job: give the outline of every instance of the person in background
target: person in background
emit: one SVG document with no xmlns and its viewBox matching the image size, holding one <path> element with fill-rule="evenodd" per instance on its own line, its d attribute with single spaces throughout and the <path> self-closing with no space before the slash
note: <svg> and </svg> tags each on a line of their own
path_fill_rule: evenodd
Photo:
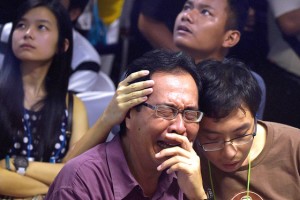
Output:
<svg viewBox="0 0 300 200">
<path fill-rule="evenodd" d="M 141 82 L 127 87 L 131 80 L 148 74 L 147 70 L 133 74 L 120 83 L 115 96 L 109 106 L 110 110 L 105 112 L 93 127 L 89 129 L 84 105 L 79 99 L 67 92 L 68 81 L 72 52 L 72 25 L 65 10 L 58 1 L 36 0 L 28 0 L 20 8 L 19 13 L 12 29 L 9 42 L 9 51 L 6 55 L 4 64 L 0 74 L 0 107 L 1 111 L 0 118 L 0 180 L 0 194 L 8 196 L 24 198 L 44 194 L 48 191 L 48 187 L 64 164 L 74 153 L 74 146 L 78 147 L 75 152 L 80 151 L 82 145 L 88 140 L 92 140 L 93 135 L 100 135 L 99 142 L 104 142 L 106 137 L 113 125 L 124 119 L 122 109 L 128 110 L 128 106 L 133 106 L 147 100 L 147 97 L 140 97 L 152 93 L 152 88 L 146 89 L 154 85 L 152 81 Z M 71 102 L 73 97 L 73 107 Z"/>
<path fill-rule="evenodd" d="M 1 175 L 0 194 L 22 198 L 46 193 L 50 184 L 63 165 L 60 163 L 68 151 L 68 147 L 74 145 L 88 129 L 88 123 L 85 109 L 83 103 L 77 98 L 68 93 L 68 80 L 72 55 L 72 24 L 65 9 L 56 1 L 34 0 L 27 0 L 20 8 L 12 29 L 9 42 L 9 51 L 6 55 L 0 75 L 0 99 L 1 111 L 0 130 L 1 138 L 0 143 Z M 73 99 L 73 106 L 70 105 Z"/>
<path fill-rule="evenodd" d="M 235 46 L 239 42 L 247 20 L 249 5 L 248 0 L 187 0 L 183 6 L 182 10 L 177 15 L 173 31 L 173 42 L 176 47 L 194 58 L 195 62 L 198 63 L 206 59 L 214 59 L 223 60 L 226 56 L 231 48 Z M 150 14 L 152 10 L 141 12 L 139 19 L 139 27 L 151 44 L 159 44 L 163 45 L 165 43 L 153 41 L 161 39 L 161 37 L 152 37 L 149 35 L 156 35 L 152 32 L 160 31 L 162 29 L 154 29 L 148 30 L 155 24 L 160 24 L 156 18 Z M 266 96 L 266 89 L 264 81 L 257 73 L 253 72 L 262 90 L 262 101 L 259 110 L 257 114 L 259 119 L 262 119 L 265 106 Z M 164 16 L 165 9 L 152 5 L 154 10 L 159 13 L 163 13 L 158 16 Z M 145 1 L 144 4 L 156 4 L 152 1 Z M 159 46 L 162 48 L 176 49 L 166 46 Z M 172 37 L 170 33 L 168 37 Z M 171 41 L 166 39 L 163 41 Z"/>
<path fill-rule="evenodd" d="M 68 90 L 72 91 L 76 93 L 81 92 L 93 90 L 96 87 L 97 81 L 99 78 L 99 73 L 101 66 L 101 59 L 98 53 L 90 43 L 87 39 L 77 32 L 74 28 L 78 18 L 82 13 L 88 2 L 88 0 L 59 0 L 60 3 L 67 9 L 73 25 L 73 55 L 71 65 L 72 70 L 69 79 L 69 83 Z M 7 44 L 8 40 L 6 36 L 10 34 L 12 28 L 12 24 L 13 23 L 9 22 L 3 25 L 1 40 L 0 45 L 3 46 L 0 52 L 0 64 L 1 66 L 5 56 L 5 54 L 8 45 Z M 19 2 L 18 6 L 23 2 Z M 3 59 L 1 55 L 1 54 L 3 54 Z"/>
<path fill-rule="evenodd" d="M 192 145 L 196 137 L 199 127 L 199 122 L 203 115 L 198 106 L 198 96 L 201 91 L 201 84 L 193 61 L 181 53 L 172 53 L 159 50 L 155 50 L 144 55 L 131 64 L 127 75 L 143 70 L 151 72 L 145 77 L 136 81 L 152 79 L 155 83 L 152 94 L 148 97 L 147 101 L 132 108 L 128 112 L 121 126 L 120 134 L 108 143 L 100 144 L 83 154 L 73 159 L 67 163 L 51 186 L 46 199 L 146 199 L 198 199 L 206 196 L 204 192 L 193 186 L 197 183 L 201 183 L 200 162 L 199 158 L 194 151 Z M 180 151 L 176 154 L 171 153 L 162 157 L 158 158 L 159 154 L 166 149 Z M 163 171 L 159 170 L 162 162 L 172 163 L 169 169 Z"/>
<path fill-rule="evenodd" d="M 261 90 L 250 70 L 246 68 L 244 63 L 231 59 L 222 61 L 217 61 L 211 60 L 202 62 L 198 68 L 203 82 L 203 91 L 200 101 L 201 109 L 205 114 L 201 122 L 197 140 L 194 145 L 196 151 L 200 156 L 204 190 L 211 194 L 211 199 L 297 199 L 300 188 L 300 177 L 299 173 L 300 169 L 300 130 L 296 128 L 282 124 L 271 122 L 261 121 L 257 119 L 257 113 L 261 97 Z"/>
</svg>

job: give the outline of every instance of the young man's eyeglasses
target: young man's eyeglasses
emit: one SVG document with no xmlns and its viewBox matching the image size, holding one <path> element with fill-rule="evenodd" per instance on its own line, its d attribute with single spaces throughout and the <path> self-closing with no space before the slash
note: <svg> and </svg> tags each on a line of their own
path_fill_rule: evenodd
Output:
<svg viewBox="0 0 300 200">
<path fill-rule="evenodd" d="M 254 139 L 254 137 L 256 134 L 257 121 L 255 117 L 254 122 L 254 129 L 253 133 L 242 135 L 244 136 L 240 136 L 227 141 L 221 141 L 206 143 L 201 144 L 198 142 L 197 144 L 205 151 L 216 151 L 220 150 L 224 148 L 226 143 L 228 143 L 228 142 L 235 146 L 237 146 L 249 143 L 250 142 Z"/>
<path fill-rule="evenodd" d="M 181 113 L 185 122 L 193 123 L 196 122 L 200 122 L 203 116 L 203 112 L 202 112 L 198 110 L 180 110 L 176 108 L 170 106 L 164 105 L 152 105 L 144 102 L 144 103 L 141 104 L 155 111 L 156 116 L 159 117 L 169 120 L 175 119 L 179 112 L 180 113 Z"/>
</svg>

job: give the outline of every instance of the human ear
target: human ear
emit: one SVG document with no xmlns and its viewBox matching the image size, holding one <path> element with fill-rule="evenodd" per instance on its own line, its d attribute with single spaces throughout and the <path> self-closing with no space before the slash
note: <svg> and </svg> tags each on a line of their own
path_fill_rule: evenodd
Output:
<svg viewBox="0 0 300 200">
<path fill-rule="evenodd" d="M 126 113 L 125 120 L 126 128 L 129 129 L 132 127 L 132 122 L 131 117 L 132 113 L 132 109 L 131 109 Z"/>
<path fill-rule="evenodd" d="M 64 41 L 64 52 L 66 52 L 69 48 L 69 41 L 70 40 L 66 39 Z"/>
<path fill-rule="evenodd" d="M 240 37 L 241 35 L 239 31 L 237 30 L 228 30 L 225 35 L 224 41 L 223 43 L 223 47 L 228 48 L 230 48 L 234 46 L 240 41 Z"/>
</svg>

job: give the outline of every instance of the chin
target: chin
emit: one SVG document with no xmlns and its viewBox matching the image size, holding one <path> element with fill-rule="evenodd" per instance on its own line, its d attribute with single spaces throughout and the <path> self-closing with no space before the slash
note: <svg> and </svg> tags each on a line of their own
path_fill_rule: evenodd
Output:
<svg viewBox="0 0 300 200">
<path fill-rule="evenodd" d="M 233 172 L 237 171 L 241 166 L 240 163 L 236 163 L 238 164 L 230 165 L 220 165 L 222 166 L 217 168 L 220 168 L 222 171 L 230 173 Z"/>
<path fill-rule="evenodd" d="M 189 51 L 190 53 L 192 49 L 194 49 L 190 44 L 189 46 L 190 42 L 187 42 L 182 39 L 177 39 L 179 40 L 174 40 L 174 42 L 175 46 L 181 50 L 182 51 L 188 54 L 189 54 Z"/>
<path fill-rule="evenodd" d="M 174 41 L 175 46 L 181 50 L 181 51 L 188 52 L 187 50 L 189 49 L 185 42 L 181 41 L 183 40 L 177 40 L 179 41 Z"/>
<path fill-rule="evenodd" d="M 185 43 L 183 38 L 181 37 L 175 37 L 174 40 L 173 39 L 175 45 L 179 48 L 182 46 L 185 46 Z"/>
</svg>

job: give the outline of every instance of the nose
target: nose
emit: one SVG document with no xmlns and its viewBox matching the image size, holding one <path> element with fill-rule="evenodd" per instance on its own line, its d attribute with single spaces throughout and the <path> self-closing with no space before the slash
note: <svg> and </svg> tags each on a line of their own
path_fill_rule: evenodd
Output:
<svg viewBox="0 0 300 200">
<path fill-rule="evenodd" d="M 193 15 L 194 9 L 190 10 L 183 11 L 182 20 L 183 21 L 187 21 L 191 23 L 193 23 L 194 22 L 193 17 Z"/>
<path fill-rule="evenodd" d="M 178 114 L 175 119 L 174 119 L 169 122 L 173 123 L 169 126 L 169 128 L 168 132 L 173 133 L 171 132 L 176 133 L 182 135 L 188 136 L 185 134 L 187 133 L 186 126 L 185 121 L 184 123 L 183 117 L 181 113 L 178 113 Z"/>
<path fill-rule="evenodd" d="M 32 28 L 28 27 L 25 31 L 25 32 L 24 38 L 31 38 L 32 40 L 33 36 L 33 32 Z"/>
<path fill-rule="evenodd" d="M 223 149 L 222 148 L 223 157 L 226 159 L 232 159 L 237 153 L 237 151 L 236 146 L 233 145 L 231 141 L 229 141 L 224 144 L 225 145 Z"/>
</svg>

